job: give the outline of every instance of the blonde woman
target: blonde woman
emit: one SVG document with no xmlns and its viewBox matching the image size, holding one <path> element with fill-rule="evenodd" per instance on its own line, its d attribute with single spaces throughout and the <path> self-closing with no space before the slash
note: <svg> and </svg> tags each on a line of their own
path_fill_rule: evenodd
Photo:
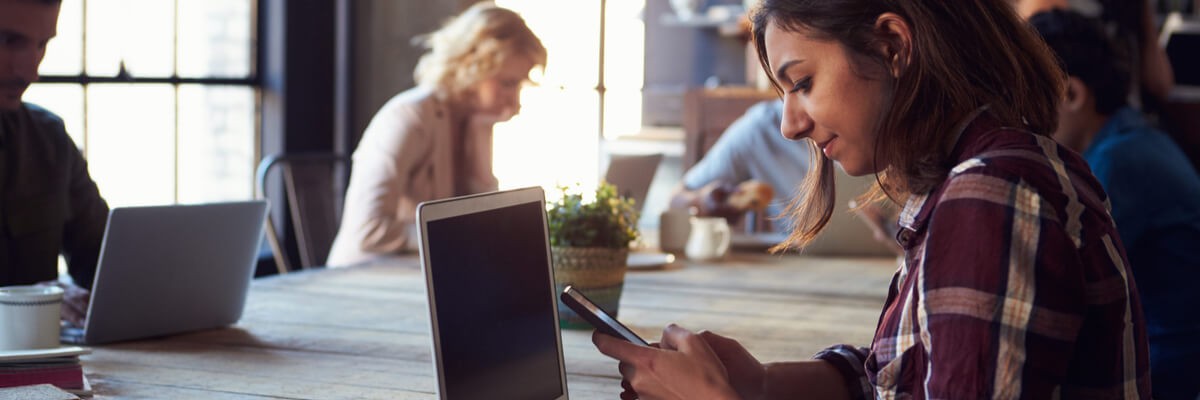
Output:
<svg viewBox="0 0 1200 400">
<path fill-rule="evenodd" d="M 367 127 L 353 156 L 352 174 L 346 196 L 341 225 L 327 261 L 331 267 L 359 263 L 381 255 L 415 249 L 416 237 L 414 220 L 416 205 L 423 201 L 495 190 L 498 184 L 492 172 L 492 124 L 510 119 L 520 111 L 519 95 L 533 68 L 545 65 L 547 55 L 544 47 L 518 14 L 485 1 L 474 5 L 436 31 L 417 39 L 429 50 L 419 61 L 414 74 L 419 86 L 394 96 L 377 113 Z"/>
</svg>

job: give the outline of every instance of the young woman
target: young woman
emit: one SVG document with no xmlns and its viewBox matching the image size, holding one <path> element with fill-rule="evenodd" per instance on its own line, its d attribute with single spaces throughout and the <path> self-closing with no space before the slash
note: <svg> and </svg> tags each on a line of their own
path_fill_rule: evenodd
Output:
<svg viewBox="0 0 1200 400">
<path fill-rule="evenodd" d="M 380 255 L 416 248 L 415 206 L 422 201 L 496 190 L 497 182 L 492 172 L 492 125 L 513 118 L 520 110 L 519 93 L 534 66 L 544 66 L 547 56 L 545 48 L 517 13 L 482 1 L 474 5 L 440 29 L 422 38 L 429 51 L 419 60 L 415 73 L 418 86 L 395 96 L 380 109 L 367 127 L 353 156 L 353 168 L 345 200 L 341 225 L 326 264 L 337 266 L 361 262 Z"/>
<path fill-rule="evenodd" d="M 807 180 L 809 195 L 790 209 L 796 225 L 789 245 L 804 246 L 826 223 L 833 205 L 831 163 L 835 159 L 852 175 L 876 174 L 880 186 L 873 197 L 904 200 L 898 244 L 905 250 L 905 263 L 894 278 L 870 348 L 836 345 L 805 361 L 761 364 L 734 340 L 707 332 L 696 334 L 675 325 L 666 327 L 659 348 L 638 347 L 598 333 L 592 337 L 601 352 L 618 360 L 627 387 L 643 398 L 721 399 L 726 398 L 1149 398 L 1147 343 L 1139 298 L 1102 189 L 1081 158 L 1046 136 L 1056 127 L 1056 109 L 1065 78 L 1048 49 L 1004 0 L 946 1 L 922 0 L 765 0 L 753 13 L 755 43 L 762 63 L 785 101 L 782 134 L 794 140 L 808 139 L 822 161 Z"/>
</svg>

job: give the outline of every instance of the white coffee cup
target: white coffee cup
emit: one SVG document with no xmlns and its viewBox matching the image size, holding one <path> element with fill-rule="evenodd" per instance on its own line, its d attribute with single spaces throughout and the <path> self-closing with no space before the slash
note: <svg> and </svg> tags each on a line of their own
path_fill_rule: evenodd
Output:
<svg viewBox="0 0 1200 400">
<path fill-rule="evenodd" d="M 659 248 L 663 251 L 678 255 L 683 254 L 688 240 L 691 228 L 690 221 L 691 213 L 688 209 L 680 208 L 668 208 L 660 215 L 659 226 Z"/>
<path fill-rule="evenodd" d="M 731 230 L 725 218 L 721 217 L 691 217 L 690 222 L 690 234 L 686 245 L 685 254 L 689 259 L 702 261 L 716 259 L 724 256 L 729 247 L 731 239 Z"/>
<path fill-rule="evenodd" d="M 60 335 L 60 310 L 64 294 L 62 288 L 50 286 L 9 286 L 0 288 L 0 351 L 42 349 L 59 347 Z"/>
</svg>

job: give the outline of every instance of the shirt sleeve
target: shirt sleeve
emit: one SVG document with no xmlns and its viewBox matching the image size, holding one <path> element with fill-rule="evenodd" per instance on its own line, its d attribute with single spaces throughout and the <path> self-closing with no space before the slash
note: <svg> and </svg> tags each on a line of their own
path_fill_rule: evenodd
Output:
<svg viewBox="0 0 1200 400">
<path fill-rule="evenodd" d="M 925 242 L 914 249 L 918 271 L 910 271 L 908 279 L 919 279 L 911 288 L 920 294 L 911 298 L 916 304 L 899 308 L 912 312 L 895 320 L 901 331 L 919 332 L 876 341 L 877 357 L 897 357 L 888 351 L 905 351 L 902 365 L 887 365 L 877 374 L 881 385 L 887 385 L 888 369 L 922 371 L 926 376 L 903 381 L 923 383 L 925 398 L 1051 398 L 1065 378 L 1086 309 L 1084 275 L 1076 249 L 1076 243 L 1046 200 L 1023 180 L 983 168 L 951 178 L 928 222 Z M 904 329 L 904 324 L 914 324 L 922 329 Z"/>
<path fill-rule="evenodd" d="M 835 368 L 842 377 L 845 386 L 852 400 L 862 400 L 873 399 L 875 395 L 873 388 L 867 377 L 864 367 L 870 349 L 842 344 L 827 348 L 815 354 L 813 358 L 827 362 Z"/>
<path fill-rule="evenodd" d="M 474 123 L 469 126 L 463 145 L 465 157 L 463 167 L 466 171 L 461 177 L 466 195 L 494 191 L 498 190 L 498 179 L 494 176 L 493 167 L 493 123 Z"/>
<path fill-rule="evenodd" d="M 66 146 L 69 179 L 68 196 L 70 215 L 64 224 L 62 252 L 68 266 L 68 272 L 77 285 L 90 290 L 94 280 L 96 267 L 110 208 L 100 194 L 97 186 L 90 176 L 86 161 L 79 150 L 68 140 Z"/>
<path fill-rule="evenodd" d="M 751 150 L 753 140 L 763 125 L 772 126 L 771 117 L 767 103 L 759 103 L 751 108 L 728 127 L 709 150 L 705 153 L 700 161 L 688 170 L 683 178 L 683 184 L 689 190 L 696 190 L 712 182 L 725 182 L 735 184 L 752 178 L 746 166 L 745 158 Z"/>
</svg>

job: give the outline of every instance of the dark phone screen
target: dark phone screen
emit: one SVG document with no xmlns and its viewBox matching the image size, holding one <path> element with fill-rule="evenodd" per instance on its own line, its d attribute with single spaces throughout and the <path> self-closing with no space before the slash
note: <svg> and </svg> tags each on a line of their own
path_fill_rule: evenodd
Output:
<svg viewBox="0 0 1200 400">
<path fill-rule="evenodd" d="M 564 390 L 556 334 L 554 285 L 551 276 L 541 203 L 528 203 L 473 214 L 427 222 L 430 273 L 433 283 L 446 397 L 453 399 L 552 399 L 561 396 Z"/>
</svg>

